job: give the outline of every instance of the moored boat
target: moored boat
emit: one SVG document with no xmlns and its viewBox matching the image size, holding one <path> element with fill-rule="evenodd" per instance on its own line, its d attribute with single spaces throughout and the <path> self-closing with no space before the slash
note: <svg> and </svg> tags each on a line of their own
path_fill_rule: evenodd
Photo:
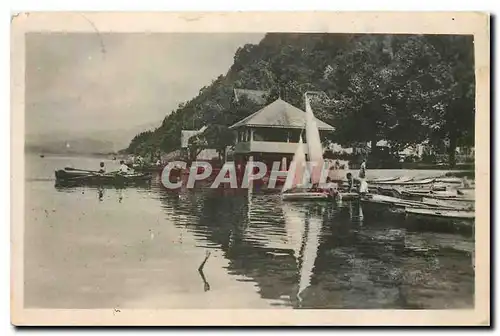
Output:
<svg viewBox="0 0 500 336">
<path fill-rule="evenodd" d="M 95 172 L 80 170 L 69 170 L 69 168 L 65 168 L 67 169 L 60 169 L 55 171 L 55 174 L 56 180 L 64 180 L 78 178 L 86 176 L 88 176 Z"/>
<path fill-rule="evenodd" d="M 449 184 L 461 184 L 463 183 L 463 179 L 462 178 L 454 177 L 437 177 L 439 178 L 435 178 L 436 183 L 437 182 Z"/>
<path fill-rule="evenodd" d="M 404 213 L 406 208 L 410 207 L 415 208 L 426 208 L 431 209 L 452 210 L 456 210 L 456 208 L 449 206 L 438 205 L 420 202 L 420 201 L 407 200 L 395 197 L 380 195 L 374 194 L 376 195 L 369 194 L 364 197 L 360 197 L 361 204 L 365 208 L 370 212 L 373 211 L 377 213 L 382 212 L 396 213 L 400 214 Z"/>
<path fill-rule="evenodd" d="M 403 176 L 395 179 L 391 179 L 386 181 L 380 181 L 376 182 L 372 181 L 372 184 L 391 185 L 395 185 L 412 181 L 414 179 L 411 177 Z"/>
<path fill-rule="evenodd" d="M 160 172 L 162 171 L 164 167 L 163 165 L 145 164 L 142 165 L 138 164 L 130 164 L 132 165 L 127 165 L 135 171 L 137 172 L 148 173 Z"/>
<path fill-rule="evenodd" d="M 128 185 L 142 183 L 149 183 L 152 177 L 151 174 L 140 173 L 124 174 L 114 173 L 100 174 L 96 172 L 88 171 L 69 171 L 65 169 L 61 169 L 56 171 L 55 170 L 56 184 L 59 185 Z"/>
<path fill-rule="evenodd" d="M 410 186 L 413 185 L 424 185 L 433 183 L 436 180 L 433 178 L 429 178 L 418 180 L 416 180 L 413 178 L 406 177 L 408 178 L 401 178 L 397 180 L 391 181 L 374 183 L 374 184 L 387 185 Z"/>
<path fill-rule="evenodd" d="M 386 178 L 378 178 L 367 180 L 368 183 L 374 183 L 374 184 L 382 182 L 390 182 L 395 181 L 400 179 L 400 177 L 388 177 Z"/>
<path fill-rule="evenodd" d="M 419 208 L 415 208 L 409 207 L 405 209 L 406 214 L 409 215 L 435 218 L 449 220 L 475 220 L 475 211 L 459 210 L 447 210 L 437 209 Z"/>
<path fill-rule="evenodd" d="M 282 199 L 285 200 L 289 201 L 298 200 L 327 200 L 330 198 L 329 194 L 328 194 L 324 192 L 319 192 L 306 191 L 302 192 L 291 192 L 283 193 L 282 195 Z"/>
<path fill-rule="evenodd" d="M 354 200 L 359 199 L 360 196 L 359 193 L 355 192 L 341 192 L 338 194 L 338 198 L 342 200 L 348 201 L 349 200 Z"/>
<path fill-rule="evenodd" d="M 422 197 L 437 198 L 457 198 L 457 195 L 458 196 L 456 192 L 448 191 L 423 190 L 401 190 L 400 193 L 401 197 L 407 199 L 413 200 L 417 200 L 421 201 Z"/>
<path fill-rule="evenodd" d="M 423 197 L 422 200 L 423 203 L 428 204 L 446 207 L 453 207 L 457 209 L 468 210 L 473 210 L 475 207 L 475 200 L 471 199 L 462 199 L 458 198 L 452 199 L 438 199 L 426 197 Z"/>
</svg>

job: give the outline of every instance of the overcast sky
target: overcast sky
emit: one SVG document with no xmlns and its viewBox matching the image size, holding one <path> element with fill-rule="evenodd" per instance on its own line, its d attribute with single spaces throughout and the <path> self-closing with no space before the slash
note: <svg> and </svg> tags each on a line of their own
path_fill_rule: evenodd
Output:
<svg viewBox="0 0 500 336">
<path fill-rule="evenodd" d="M 201 87 L 207 85 L 220 74 L 225 74 L 232 64 L 235 51 L 246 43 L 258 43 L 264 34 L 188 34 L 184 33 L 170 34 L 112 34 L 78 33 L 62 34 L 28 34 L 26 40 L 26 131 L 28 136 L 61 132 L 79 134 L 105 130 L 129 129 L 156 122 L 160 123 L 164 116 L 183 102 L 195 96 Z"/>
</svg>

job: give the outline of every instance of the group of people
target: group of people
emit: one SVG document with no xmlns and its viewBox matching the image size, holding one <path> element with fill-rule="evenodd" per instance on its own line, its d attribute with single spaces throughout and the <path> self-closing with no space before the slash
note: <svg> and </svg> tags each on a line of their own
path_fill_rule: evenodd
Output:
<svg viewBox="0 0 500 336">
<path fill-rule="evenodd" d="M 353 192 L 357 191 L 362 195 L 368 194 L 368 185 L 366 181 L 366 159 L 363 159 L 362 164 L 361 162 L 359 173 L 358 172 L 359 189 L 356 188 L 355 183 L 355 179 L 352 173 L 348 172 L 346 176 L 348 184 L 346 192 Z M 333 196 L 339 192 L 337 185 L 331 182 L 335 182 L 328 176 L 326 180 L 327 184 L 326 188 L 320 188 L 318 184 L 313 185 L 308 191 L 315 192 L 327 192 Z M 334 169 L 342 169 L 338 160 L 337 160 L 334 166 Z"/>
<path fill-rule="evenodd" d="M 132 170 L 129 166 L 128 167 L 122 159 L 120 162 L 120 166 L 118 170 L 119 171 L 114 171 L 114 173 L 122 174 L 126 174 L 133 173 L 133 168 Z M 100 162 L 100 165 L 99 174 L 106 174 L 106 170 L 104 162 Z"/>
<path fill-rule="evenodd" d="M 140 155 L 136 155 L 138 156 L 132 156 L 132 162 L 134 166 L 154 165 L 159 166 L 162 164 L 161 159 L 160 157 L 157 157 L 156 162 L 155 160 L 153 164 L 153 158 L 151 158 L 151 161 L 147 160 L 146 160 Z"/>
<path fill-rule="evenodd" d="M 368 193 L 368 185 L 366 181 L 366 159 L 363 159 L 362 163 L 361 163 L 359 172 L 358 174 L 359 188 L 357 191 L 362 195 Z M 348 184 L 347 188 L 347 192 L 354 192 L 356 191 L 355 184 L 355 180 L 352 174 L 353 173 L 348 172 L 346 175 L 347 180 Z"/>
</svg>

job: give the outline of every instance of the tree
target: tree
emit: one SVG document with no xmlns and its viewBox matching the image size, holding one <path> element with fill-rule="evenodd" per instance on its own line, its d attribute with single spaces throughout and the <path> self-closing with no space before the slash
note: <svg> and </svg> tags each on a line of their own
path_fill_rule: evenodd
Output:
<svg viewBox="0 0 500 336">
<path fill-rule="evenodd" d="M 138 153 L 142 150 L 145 143 L 152 137 L 153 133 L 152 131 L 146 131 L 140 133 L 133 138 L 128 148 L 128 151 L 132 153 Z"/>
<path fill-rule="evenodd" d="M 388 130 L 394 123 L 393 116 L 390 112 L 390 94 L 393 87 L 391 66 L 393 55 L 390 45 L 391 41 L 386 35 L 366 35 L 358 38 L 355 42 L 353 48 L 335 58 L 335 65 L 327 78 L 331 78 L 330 90 L 334 91 L 339 103 L 333 114 L 332 118 L 337 127 L 336 138 L 340 143 L 347 144 L 355 142 L 371 142 L 372 151 L 376 151 L 376 143 L 385 138 Z"/>
<path fill-rule="evenodd" d="M 455 154 L 457 146 L 462 145 L 470 146 L 474 144 L 475 110 L 475 87 L 473 36 L 457 35 L 443 36 L 439 38 L 432 36 L 425 37 L 439 56 L 436 67 L 438 67 L 442 75 L 440 79 L 443 89 L 439 91 L 440 103 L 430 118 L 433 122 L 431 137 L 449 140 L 448 150 L 450 166 L 455 166 L 456 162 Z"/>
<path fill-rule="evenodd" d="M 224 125 L 213 124 L 208 126 L 206 130 L 200 135 L 207 147 L 208 148 L 212 148 L 216 150 L 221 160 L 224 158 L 226 147 L 234 142 L 234 133 L 228 127 Z"/>
<path fill-rule="evenodd" d="M 191 162 L 195 161 L 197 157 L 204 149 L 208 148 L 208 145 L 206 140 L 203 136 L 199 135 L 190 138 L 188 142 L 188 148 L 187 146 L 188 154 L 188 160 Z"/>
</svg>

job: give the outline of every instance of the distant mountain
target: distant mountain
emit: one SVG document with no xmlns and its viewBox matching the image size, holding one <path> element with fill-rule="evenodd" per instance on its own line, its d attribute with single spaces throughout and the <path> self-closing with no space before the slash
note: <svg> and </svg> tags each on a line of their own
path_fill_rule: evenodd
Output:
<svg viewBox="0 0 500 336">
<path fill-rule="evenodd" d="M 61 132 L 46 134 L 26 135 L 26 151 L 60 154 L 92 154 L 117 152 L 121 149 L 125 148 L 134 136 L 138 133 L 147 130 L 154 129 L 159 122 L 152 122 L 135 126 L 125 130 L 101 130 L 75 134 L 70 132 Z"/>
<path fill-rule="evenodd" d="M 47 141 L 43 143 L 26 143 L 25 149 L 30 152 L 35 152 L 47 154 L 102 154 L 114 152 L 114 147 L 112 142 L 86 138 L 74 139 L 66 141 Z"/>
</svg>

